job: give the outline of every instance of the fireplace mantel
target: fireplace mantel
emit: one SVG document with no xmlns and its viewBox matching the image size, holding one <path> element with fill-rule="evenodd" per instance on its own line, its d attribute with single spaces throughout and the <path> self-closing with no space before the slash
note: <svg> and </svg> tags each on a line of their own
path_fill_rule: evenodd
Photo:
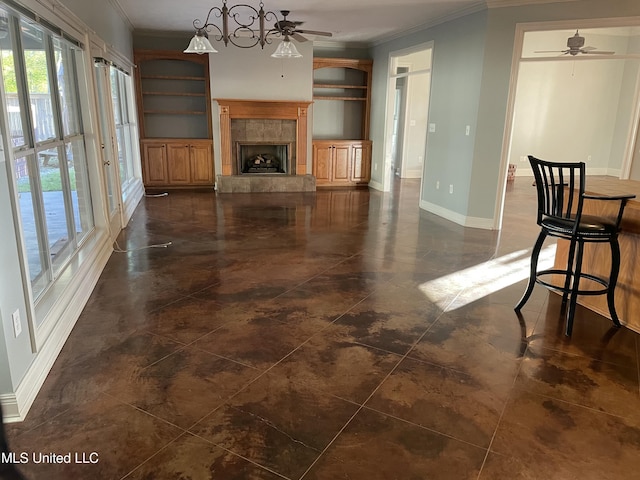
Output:
<svg viewBox="0 0 640 480">
<path fill-rule="evenodd" d="M 222 176 L 233 176 L 234 154 L 231 135 L 231 119 L 263 119 L 286 120 L 296 120 L 296 175 L 306 175 L 308 135 L 307 130 L 308 122 L 307 117 L 308 107 L 312 102 L 290 101 L 270 101 L 226 99 L 215 99 L 219 105 L 220 123 Z"/>
</svg>

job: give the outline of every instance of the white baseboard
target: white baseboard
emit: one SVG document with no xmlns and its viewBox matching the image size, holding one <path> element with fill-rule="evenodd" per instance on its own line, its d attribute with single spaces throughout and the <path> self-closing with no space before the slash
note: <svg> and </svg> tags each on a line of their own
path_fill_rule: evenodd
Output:
<svg viewBox="0 0 640 480">
<path fill-rule="evenodd" d="M 36 397 L 84 308 L 113 250 L 109 239 L 106 235 L 103 241 L 99 247 L 91 266 L 83 276 L 74 283 L 77 287 L 58 316 L 58 319 L 14 393 L 0 395 L 0 401 L 2 401 L 5 422 L 16 422 L 24 420 Z"/>
<path fill-rule="evenodd" d="M 15 393 L 10 394 L 0 394 L 0 401 L 2 405 L 3 415 L 3 421 L 6 423 L 12 423 L 24 420 L 20 416 L 20 410 L 17 399 Z"/>
<path fill-rule="evenodd" d="M 371 179 L 368 185 L 369 187 L 379 191 L 384 191 L 383 186 L 382 184 L 376 181 L 372 180 Z"/>
<path fill-rule="evenodd" d="M 401 178 L 404 179 L 418 179 L 422 177 L 422 167 L 415 169 L 408 169 L 406 170 L 401 172 Z"/>
<path fill-rule="evenodd" d="M 140 201 L 143 197 L 145 193 L 145 189 L 142 181 L 138 180 L 130 189 L 127 193 L 126 199 L 125 203 L 123 207 L 123 224 L 127 225 L 132 216 L 134 211 L 137 207 Z"/>
<path fill-rule="evenodd" d="M 494 223 L 493 219 L 466 216 L 431 203 L 421 200 L 420 203 L 420 208 L 434 214 L 465 227 L 476 228 L 490 230 L 494 230 Z"/>
</svg>

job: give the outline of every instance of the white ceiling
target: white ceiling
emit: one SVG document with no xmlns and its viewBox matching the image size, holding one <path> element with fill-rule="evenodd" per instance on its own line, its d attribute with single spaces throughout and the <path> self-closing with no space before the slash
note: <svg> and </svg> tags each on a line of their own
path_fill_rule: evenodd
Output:
<svg viewBox="0 0 640 480">
<path fill-rule="evenodd" d="M 484 9 L 491 0 L 277 0 L 264 0 L 264 10 L 277 12 L 280 20 L 279 10 L 290 10 L 289 20 L 306 22 L 301 28 L 310 30 L 329 31 L 334 35 L 329 39 L 325 37 L 309 37 L 315 40 L 329 40 L 343 43 L 368 44 L 388 39 L 416 28 L 432 25 L 466 14 Z M 118 8 L 136 31 L 164 32 L 166 34 L 192 32 L 194 19 L 204 20 L 210 8 L 222 5 L 222 0 L 109 0 Z M 228 0 L 228 6 L 240 3 L 258 6 L 260 0 Z M 511 0 L 510 3 L 535 3 L 548 0 Z M 269 22 L 269 28 L 273 22 Z"/>
</svg>

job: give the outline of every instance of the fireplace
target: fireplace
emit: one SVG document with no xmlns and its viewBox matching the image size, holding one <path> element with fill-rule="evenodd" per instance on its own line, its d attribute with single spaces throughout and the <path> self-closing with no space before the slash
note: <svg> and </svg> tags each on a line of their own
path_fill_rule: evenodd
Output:
<svg viewBox="0 0 640 480">
<path fill-rule="evenodd" d="M 266 191 L 272 192 L 297 191 L 315 191 L 315 177 L 307 173 L 307 162 L 308 132 L 307 113 L 310 102 L 302 101 L 273 101 L 216 99 L 219 108 L 220 120 L 220 134 L 221 168 L 216 184 L 218 191 L 224 193 Z M 251 145 L 260 147 L 245 147 Z M 252 148 L 251 152 L 244 152 Z"/>
<path fill-rule="evenodd" d="M 291 143 L 261 142 L 256 143 L 248 142 L 236 142 L 236 166 L 238 174 L 294 174 L 291 170 L 289 153 L 291 150 Z"/>
</svg>

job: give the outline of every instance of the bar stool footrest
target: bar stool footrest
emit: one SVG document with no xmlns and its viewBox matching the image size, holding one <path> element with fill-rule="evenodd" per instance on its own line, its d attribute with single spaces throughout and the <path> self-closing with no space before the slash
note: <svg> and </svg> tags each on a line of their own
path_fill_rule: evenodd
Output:
<svg viewBox="0 0 640 480">
<path fill-rule="evenodd" d="M 556 275 L 562 275 L 565 279 L 567 275 L 575 276 L 574 274 L 565 270 L 555 269 L 550 269 L 537 272 L 535 282 L 549 289 L 564 293 L 572 293 L 573 291 L 572 287 L 566 288 L 554 284 L 539 278 L 543 276 Z M 590 280 L 603 286 L 604 288 L 596 290 L 578 290 L 577 295 L 589 295 L 591 296 L 607 294 L 609 290 L 609 280 L 595 275 L 582 273 L 580 278 Z"/>
</svg>

